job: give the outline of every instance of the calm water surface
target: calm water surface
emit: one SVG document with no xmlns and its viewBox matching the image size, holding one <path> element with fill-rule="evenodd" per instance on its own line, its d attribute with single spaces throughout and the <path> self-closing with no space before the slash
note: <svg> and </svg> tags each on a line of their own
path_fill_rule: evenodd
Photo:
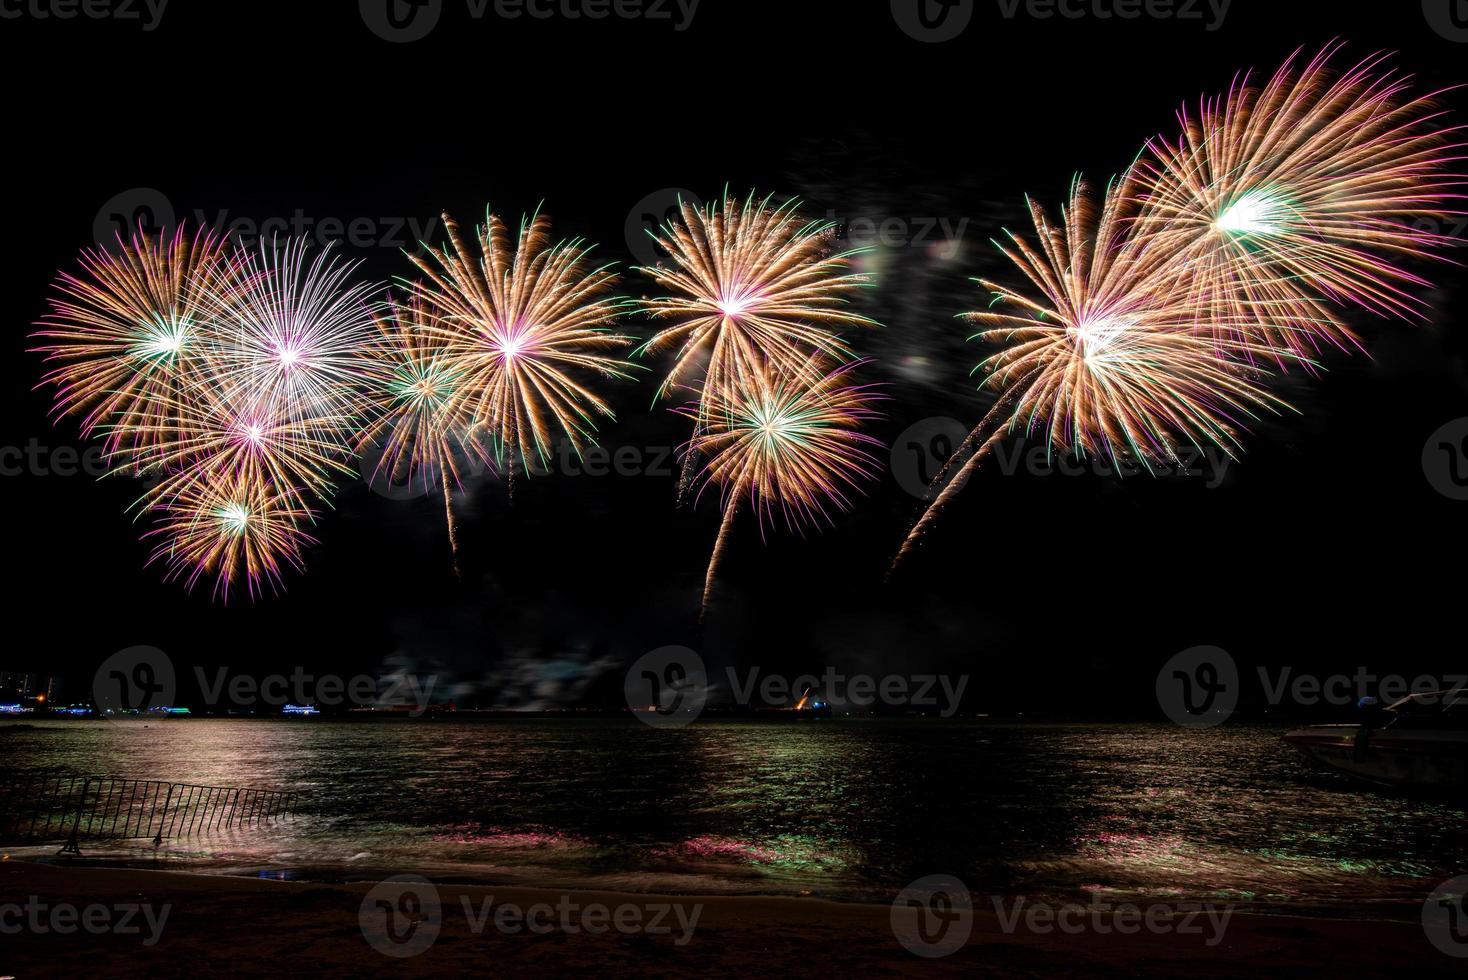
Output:
<svg viewBox="0 0 1468 980">
<path fill-rule="evenodd" d="M 158 850 L 130 845 L 86 845 L 88 856 L 220 872 L 330 878 L 366 878 L 410 870 L 458 880 L 707 893 L 782 893 L 885 900 L 917 876 L 955 873 L 977 893 L 1016 892 L 1065 898 L 1229 901 L 1248 906 L 1409 910 L 1440 881 L 1468 870 L 1468 835 L 1460 807 L 1364 791 L 1317 771 L 1280 741 L 1281 729 L 1248 726 L 1194 733 L 1171 726 L 989 726 L 963 722 L 849 721 L 810 725 L 708 723 L 673 732 L 649 729 L 632 720 L 352 723 L 190 719 L 159 723 L 52 723 L 0 735 L 0 776 L 50 771 L 296 791 L 306 803 L 300 817 L 269 829 L 169 841 Z M 10 850 L 16 857 L 52 854 L 52 846 Z"/>
</svg>

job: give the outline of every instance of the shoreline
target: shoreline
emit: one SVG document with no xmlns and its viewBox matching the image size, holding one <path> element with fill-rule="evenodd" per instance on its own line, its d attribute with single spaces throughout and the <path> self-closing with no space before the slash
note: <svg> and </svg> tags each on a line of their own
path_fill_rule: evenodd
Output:
<svg viewBox="0 0 1468 980">
<path fill-rule="evenodd" d="M 487 968 L 509 975 L 628 971 L 652 976 L 767 971 L 771 963 L 808 961 L 822 969 L 867 970 L 875 966 L 900 975 L 1085 975 L 1145 971 L 1204 976 L 1296 975 L 1333 969 L 1354 974 L 1397 971 L 1406 962 L 1420 975 L 1459 975 L 1463 964 L 1434 950 L 1419 923 L 1360 918 L 1232 912 L 1221 932 L 1200 918 L 1195 931 L 1120 931 L 1114 913 L 1089 915 L 1075 932 L 1006 918 L 976 897 L 969 939 L 952 954 L 926 960 L 903 947 L 894 931 L 892 906 L 800 897 L 672 895 L 435 883 L 431 889 L 440 910 L 437 938 L 413 935 L 420 907 L 408 902 L 407 943 L 386 944 L 400 954 L 428 937 L 434 940 L 413 956 L 388 956 L 370 945 L 362 923 L 397 906 L 406 887 L 417 899 L 426 895 L 417 884 L 387 886 L 366 882 L 320 883 L 124 868 L 82 868 L 7 860 L 0 863 L 0 907 L 21 906 L 0 922 L 12 926 L 32 905 L 41 907 L 39 928 L 6 929 L 0 965 L 6 973 L 87 972 L 105 955 L 111 976 L 308 973 L 346 977 L 386 969 L 418 973 Z M 51 931 L 45 917 L 62 904 L 117 910 L 132 905 L 137 933 Z M 897 913 L 898 927 L 915 937 L 915 914 Z M 619 917 L 651 928 L 615 929 L 609 924 Z M 597 933 L 596 909 L 611 912 Z"/>
<path fill-rule="evenodd" d="M 631 884 L 621 881 L 570 876 L 536 883 L 503 866 L 480 866 L 451 863 L 390 865 L 373 863 L 294 864 L 287 867 L 223 860 L 200 862 L 186 858 L 150 856 L 143 847 L 132 854 L 108 854 L 93 847 L 82 857 L 56 855 L 51 844 L 33 854 L 28 847 L 0 848 L 4 861 L 75 871 L 121 871 L 223 878 L 239 881 L 264 880 L 322 887 L 369 886 L 394 875 L 420 875 L 439 885 L 490 890 L 611 895 L 651 898 L 675 896 L 692 901 L 712 899 L 790 899 L 828 902 L 835 905 L 887 907 L 894 891 L 873 886 L 842 891 L 790 886 L 783 889 L 727 883 L 724 887 L 702 886 L 683 880 Z M 1415 922 L 1421 917 L 1421 900 L 1398 897 L 1348 902 L 1299 901 L 1295 902 L 1175 894 L 1168 897 L 1112 890 L 1102 894 L 1054 883 L 1048 887 L 1011 885 L 974 894 L 973 901 L 987 909 L 994 900 L 1074 905 L 1100 901 L 1114 905 L 1203 905 L 1229 908 L 1233 914 L 1310 919 Z"/>
</svg>

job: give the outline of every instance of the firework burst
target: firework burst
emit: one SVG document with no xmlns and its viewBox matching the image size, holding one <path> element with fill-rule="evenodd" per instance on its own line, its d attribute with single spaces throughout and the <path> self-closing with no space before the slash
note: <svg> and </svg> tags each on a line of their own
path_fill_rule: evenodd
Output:
<svg viewBox="0 0 1468 980">
<path fill-rule="evenodd" d="M 375 348 L 381 337 L 375 323 L 383 304 L 372 298 L 383 290 L 380 284 L 351 281 L 359 263 L 338 260 L 329 246 L 308 262 L 309 243 L 302 238 L 260 245 L 258 251 L 241 250 L 230 274 L 202 294 L 209 326 L 210 377 L 224 390 L 224 402 L 268 414 L 281 430 L 309 432 L 312 442 L 334 444 L 339 455 L 350 455 L 359 423 L 371 405 L 371 383 L 381 362 Z"/>
<path fill-rule="evenodd" d="M 792 531 L 831 522 L 831 509 L 849 510 L 854 492 L 880 468 L 869 448 L 881 443 L 860 431 L 862 424 L 877 416 L 872 406 L 879 396 L 869 387 L 850 385 L 848 376 L 857 365 L 851 363 L 827 372 L 818 364 L 805 364 L 791 376 L 771 378 L 760 370 L 741 377 L 731 390 L 719 389 L 706 392 L 703 406 L 684 408 L 685 414 L 702 415 L 704 422 L 686 450 L 707 458 L 699 477 L 700 491 L 714 484 L 720 487 L 722 522 L 706 575 L 702 609 L 708 609 L 717 570 L 738 512 L 745 504 L 756 513 L 762 533 L 780 513 Z"/>
<path fill-rule="evenodd" d="M 378 349 L 383 365 L 374 420 L 360 435 L 361 447 L 379 443 L 383 449 L 370 479 L 386 478 L 390 483 L 419 481 L 426 492 L 434 482 L 441 486 L 454 565 L 458 573 L 458 537 L 452 501 L 453 487 L 462 487 L 462 460 L 489 462 L 480 442 L 470 436 L 475 428 L 470 399 L 463 397 L 465 374 L 448 343 L 452 335 L 437 328 L 418 295 L 395 305 L 379 323 L 384 340 Z"/>
<path fill-rule="evenodd" d="M 201 296 L 203 368 L 189 384 L 151 412 L 155 421 L 134 427 L 147 449 L 137 455 L 139 466 L 161 476 L 144 498 L 150 507 L 202 494 L 211 482 L 226 478 L 256 482 L 256 495 L 268 497 L 267 490 L 298 498 L 295 510 L 306 506 L 302 493 L 329 498 L 335 477 L 351 475 L 357 435 L 370 410 L 372 385 L 381 361 L 376 355 L 378 302 L 370 299 L 381 287 L 349 281 L 356 264 L 337 261 L 328 248 L 308 263 L 305 240 L 262 244 L 257 252 L 240 251 L 227 276 L 218 276 Z"/>
<path fill-rule="evenodd" d="M 166 240 L 137 234 L 114 255 L 94 250 L 82 253 L 83 276 L 61 276 L 58 298 L 37 332 L 47 359 L 58 363 L 46 377 L 58 386 L 58 412 L 85 412 L 84 431 L 104 433 L 109 466 L 153 479 L 138 506 L 162 521 L 147 537 L 162 539 L 152 557 L 191 587 L 203 576 L 214 575 L 216 598 L 243 584 L 253 599 L 266 587 L 278 590 L 283 569 L 300 567 L 301 548 L 311 540 L 301 528 L 313 518 L 309 497 L 328 498 L 335 474 L 347 474 L 356 434 L 363 422 L 375 358 L 374 287 L 349 283 L 354 265 L 338 262 L 327 252 L 307 263 L 305 242 L 291 241 L 227 255 L 223 242 L 208 232 L 191 237 L 181 229 Z"/>
<path fill-rule="evenodd" d="M 623 311 L 623 303 L 607 294 L 618 278 L 607 266 L 591 267 L 587 259 L 591 247 L 579 240 L 552 243 L 549 219 L 538 214 L 521 222 L 515 242 L 503 220 L 490 213 L 477 235 L 478 256 L 470 250 L 450 215 L 442 216 L 451 242 L 447 249 L 428 248 L 431 259 L 409 256 L 428 279 L 408 286 L 434 321 L 432 331 L 458 378 L 450 414 L 473 418 L 476 438 L 487 438 L 497 460 L 509 458 L 506 471 L 548 455 L 557 432 L 564 435 L 579 453 L 593 438 L 596 416 L 613 417 L 611 407 L 579 378 L 587 374 L 626 380 L 633 366 L 610 355 L 630 345 L 630 339 L 609 329 Z"/>
<path fill-rule="evenodd" d="M 281 411 L 278 402 L 208 376 L 191 384 L 187 396 L 168 405 L 169 417 L 160 422 L 161 433 L 139 430 L 140 439 L 152 448 L 138 457 L 138 464 L 156 477 L 142 501 L 151 507 L 206 493 L 209 485 L 228 479 L 254 481 L 261 489 L 280 486 L 282 495 L 330 497 L 335 477 L 355 473 L 342 453 L 338 436 L 353 420 L 322 417 L 295 420 Z"/>
<path fill-rule="evenodd" d="M 846 306 L 849 295 L 871 282 L 868 275 L 852 272 L 851 259 L 857 252 L 831 253 L 832 224 L 801 219 L 796 201 L 774 206 L 771 196 L 756 200 L 752 194 L 742 202 L 725 195 L 721 205 L 702 209 L 680 201 L 681 219 L 672 221 L 654 236 L 671 262 L 644 270 L 669 296 L 647 300 L 641 308 L 656 319 L 675 321 L 642 346 L 640 354 L 676 350 L 675 362 L 659 391 L 660 398 L 679 386 L 692 386 L 699 366 L 703 365 L 703 390 L 727 401 L 737 387 L 757 382 L 758 373 L 787 374 L 808 369 L 814 352 L 834 361 L 848 360 L 850 353 L 836 332 L 848 327 L 876 325 Z"/>
<path fill-rule="evenodd" d="M 313 512 L 301 505 L 299 493 L 276 490 L 272 484 L 247 474 L 220 471 L 209 480 L 193 482 L 160 509 L 160 526 L 147 535 L 161 539 L 148 561 L 165 566 L 167 578 L 182 580 L 190 591 L 203 578 L 213 578 L 213 597 L 224 601 L 237 588 L 245 588 L 252 600 L 259 597 L 266 588 L 279 593 L 285 569 L 303 570 L 303 549 L 316 542 L 303 530 L 314 518 Z"/>
<path fill-rule="evenodd" d="M 1182 134 L 1174 141 L 1152 140 L 1135 167 L 1141 209 L 1134 233 L 1135 247 L 1158 251 L 1174 260 L 1181 276 L 1176 288 L 1192 292 L 1192 302 L 1216 314 L 1210 330 L 1233 341 L 1242 336 L 1281 352 L 1277 364 L 1315 355 L 1325 344 L 1345 349 L 1359 343 L 1322 300 L 1400 316 L 1420 315 L 1422 303 L 1411 291 L 1427 282 L 1395 263 L 1437 257 L 1438 250 L 1455 242 L 1430 227 L 1452 216 L 1462 189 L 1460 128 L 1446 128 L 1430 97 L 1410 97 L 1411 80 L 1384 69 L 1385 56 L 1376 55 L 1340 73 L 1329 64 L 1343 45 L 1334 42 L 1301 67 L 1298 52 L 1261 88 L 1243 74 L 1224 96 L 1201 101 L 1196 114 L 1181 110 Z"/>
<path fill-rule="evenodd" d="M 180 400 L 208 357 L 204 297 L 230 269 L 221 239 L 206 231 L 191 236 L 182 226 L 170 236 L 148 236 L 140 230 L 126 241 L 119 235 L 115 253 L 100 249 L 82 251 L 80 275 L 60 274 L 51 308 L 32 337 L 42 342 L 34 348 L 52 365 L 42 382 L 56 387 L 55 414 L 80 414 L 83 435 L 102 434 L 110 457 L 120 459 L 151 449 L 164 432 L 170 406 Z"/>
<path fill-rule="evenodd" d="M 1178 446 L 1212 444 L 1233 455 L 1239 428 L 1264 410 L 1288 407 L 1261 388 L 1257 371 L 1248 365 L 1267 350 L 1239 337 L 1211 295 L 1176 290 L 1177 270 L 1154 252 L 1122 248 L 1131 194 L 1125 185 L 1109 189 L 1098 204 L 1079 180 L 1057 226 L 1031 201 L 1036 245 L 1015 234 L 999 249 L 1025 274 L 1031 294 L 979 279 L 994 294 L 994 308 L 968 316 L 984 327 L 976 338 L 1003 348 L 979 364 L 984 387 L 998 390 L 997 403 L 941 473 L 935 487 L 948 480 L 904 542 L 894 568 L 912 551 L 927 528 L 997 442 L 1016 431 L 1041 434 L 1054 451 L 1135 460 L 1150 469 L 1155 462 L 1178 459 Z M 1199 322 L 1217 322 L 1222 328 L 1215 338 L 1195 329 Z M 1247 324 L 1259 315 L 1246 307 L 1240 315 Z"/>
</svg>

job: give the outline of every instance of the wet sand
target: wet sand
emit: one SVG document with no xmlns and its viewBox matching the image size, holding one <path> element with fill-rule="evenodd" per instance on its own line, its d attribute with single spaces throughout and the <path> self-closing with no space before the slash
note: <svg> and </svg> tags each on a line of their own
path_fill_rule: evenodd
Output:
<svg viewBox="0 0 1468 980">
<path fill-rule="evenodd" d="M 156 871 L 32 864 L 7 859 L 0 868 L 0 976 L 81 975 L 129 977 L 309 974 L 334 978 L 396 972 L 418 975 L 475 971 L 514 976 L 618 974 L 740 976 L 808 968 L 813 972 L 860 971 L 860 975 L 1083 976 L 1134 974 L 1247 977 L 1332 973 L 1355 976 L 1397 974 L 1408 964 L 1413 975 L 1461 974 L 1465 963 L 1436 952 L 1417 923 L 1235 913 L 1217 946 L 1207 947 L 1208 929 L 1196 934 L 1040 933 L 1022 927 L 1006 932 L 994 908 L 977 898 L 970 939 L 959 951 L 938 959 L 921 959 L 902 947 L 893 933 L 890 907 L 777 897 L 680 897 L 437 884 L 442 926 L 432 945 L 411 958 L 390 958 L 373 948 L 363 934 L 360 913 L 373 882 L 330 885 Z M 492 896 L 492 907 L 566 903 L 632 907 L 650 919 L 660 907 L 681 905 L 685 920 L 701 905 L 691 936 L 671 911 L 662 918 L 672 932 L 658 935 L 496 929 L 492 916 L 477 933 L 465 907 L 482 910 Z M 141 912 L 134 914 L 135 935 L 37 932 L 4 905 L 148 906 L 156 921 L 169 906 L 160 931 Z"/>
</svg>

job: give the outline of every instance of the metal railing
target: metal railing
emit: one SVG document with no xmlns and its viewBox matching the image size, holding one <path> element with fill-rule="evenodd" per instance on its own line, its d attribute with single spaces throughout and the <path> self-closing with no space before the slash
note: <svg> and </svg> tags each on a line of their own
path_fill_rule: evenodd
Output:
<svg viewBox="0 0 1468 980">
<path fill-rule="evenodd" d="M 297 794 L 270 790 L 205 786 L 161 781 L 92 776 L 32 775 L 9 779 L 0 785 L 0 843 L 18 844 L 65 840 L 61 853 L 80 853 L 80 839 L 103 840 L 151 839 L 156 846 L 166 839 L 203 835 L 219 831 L 258 826 L 294 816 Z"/>
</svg>

